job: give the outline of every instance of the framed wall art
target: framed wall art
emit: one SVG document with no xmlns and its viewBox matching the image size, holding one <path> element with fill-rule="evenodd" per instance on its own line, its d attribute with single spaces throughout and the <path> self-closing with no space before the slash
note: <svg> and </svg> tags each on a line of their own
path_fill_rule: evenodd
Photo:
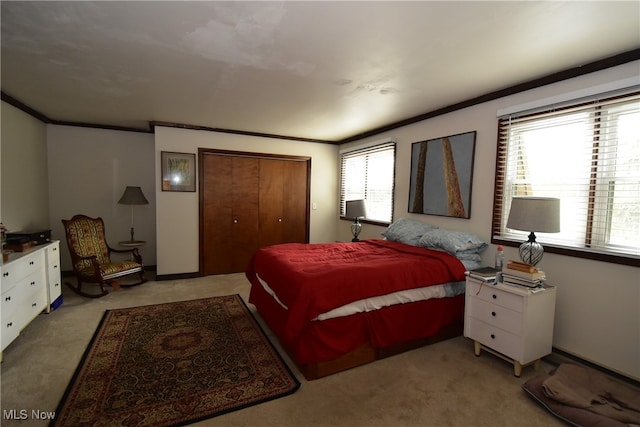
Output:
<svg viewBox="0 0 640 427">
<path fill-rule="evenodd" d="M 476 131 L 412 143 L 409 204 L 408 211 L 413 213 L 466 218 L 470 218 L 473 168 L 474 162 Z"/>
<path fill-rule="evenodd" d="M 185 153 L 169 152 L 161 151 L 161 167 L 162 191 L 195 192 L 196 190 L 195 157 L 195 153 Z"/>
</svg>

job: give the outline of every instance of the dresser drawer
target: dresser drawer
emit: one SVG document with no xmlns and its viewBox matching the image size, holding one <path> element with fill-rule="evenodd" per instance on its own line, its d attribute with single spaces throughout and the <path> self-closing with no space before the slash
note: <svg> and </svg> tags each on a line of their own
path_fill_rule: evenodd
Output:
<svg viewBox="0 0 640 427">
<path fill-rule="evenodd" d="M 492 325 L 517 335 L 521 335 L 523 328 L 523 316 L 522 312 L 515 311 L 493 303 L 485 301 L 474 296 L 469 298 L 469 315 L 488 324 Z"/>
<path fill-rule="evenodd" d="M 0 343 L 2 350 L 18 336 L 20 329 L 18 318 L 19 314 L 18 312 L 20 303 L 18 295 L 18 287 L 12 286 L 9 290 L 2 293 L 2 299 L 0 303 L 1 314 L 0 333 Z"/>
<path fill-rule="evenodd" d="M 18 309 L 19 302 L 18 297 L 18 290 L 15 286 L 7 291 L 2 293 L 1 297 L 2 299 L 0 305 L 0 311 L 3 324 L 8 320 L 13 318 Z"/>
<path fill-rule="evenodd" d="M 55 241 L 57 242 L 50 243 L 46 250 L 46 252 L 47 262 L 50 267 L 54 265 L 58 266 L 60 257 L 59 254 L 59 242 Z"/>
<path fill-rule="evenodd" d="M 524 305 L 524 298 L 523 296 L 505 291 L 491 284 L 482 284 L 478 282 L 469 280 L 467 283 L 467 292 L 469 296 L 508 308 L 515 311 L 522 312 Z"/>
<path fill-rule="evenodd" d="M 16 319 L 19 314 L 14 314 L 13 316 L 6 319 L 3 316 L 2 320 L 0 338 L 0 346 L 3 351 L 10 343 L 16 339 L 19 334 L 20 330 L 19 323 Z"/>
<path fill-rule="evenodd" d="M 40 292 L 34 292 L 27 297 L 24 302 L 24 307 L 20 314 L 22 316 L 23 322 L 25 326 L 41 313 L 46 308 L 47 304 L 47 297 L 46 293 Z"/>
<path fill-rule="evenodd" d="M 521 338 L 518 336 L 497 327 L 473 318 L 471 318 L 468 327 L 469 337 L 474 340 L 479 342 L 488 347 L 513 359 L 521 361 L 522 358 L 520 353 L 521 343 Z"/>
<path fill-rule="evenodd" d="M 48 270 L 48 289 L 49 301 L 52 302 L 61 295 L 61 276 L 59 266 L 59 264 L 55 264 L 53 265 L 49 265 Z"/>
<path fill-rule="evenodd" d="M 22 279 L 36 271 L 43 266 L 43 257 L 41 252 L 35 252 L 24 256 L 2 267 L 2 274 L 1 278 L 3 291 L 13 286 Z"/>
</svg>

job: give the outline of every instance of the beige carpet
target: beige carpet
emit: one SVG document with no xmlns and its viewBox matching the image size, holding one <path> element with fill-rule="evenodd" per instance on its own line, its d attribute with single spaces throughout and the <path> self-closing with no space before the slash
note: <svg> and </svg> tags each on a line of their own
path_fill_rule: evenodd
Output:
<svg viewBox="0 0 640 427">
<path fill-rule="evenodd" d="M 564 426 L 528 397 L 520 386 L 529 378 L 540 372 L 548 372 L 553 366 L 543 363 L 538 373 L 532 367 L 524 368 L 522 378 L 514 378 L 512 366 L 500 359 L 485 353 L 478 357 L 473 356 L 473 343 L 461 337 L 419 349 L 315 381 L 309 382 L 296 370 L 264 324 L 264 328 L 302 384 L 299 390 L 293 395 L 194 424 L 198 426 L 491 426 Z M 185 280 L 150 282 L 135 288 L 121 289 L 99 299 L 87 299 L 76 295 L 67 288 L 63 289 L 65 302 L 59 309 L 49 314 L 42 314 L 5 350 L 0 379 L 1 391 L 2 426 L 45 426 L 47 421 L 34 419 L 32 415 L 54 411 L 77 365 L 105 310 L 110 309 L 238 293 L 247 301 L 250 286 L 242 273 Z M 7 419 L 13 409 L 15 414 L 27 414 L 27 420 Z"/>
</svg>

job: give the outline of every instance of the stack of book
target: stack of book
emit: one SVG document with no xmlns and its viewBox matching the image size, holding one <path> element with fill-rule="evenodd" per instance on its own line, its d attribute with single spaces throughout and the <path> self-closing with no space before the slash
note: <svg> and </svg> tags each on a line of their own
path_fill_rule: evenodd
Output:
<svg viewBox="0 0 640 427">
<path fill-rule="evenodd" d="M 533 265 L 516 261 L 510 261 L 502 268 L 502 282 L 508 284 L 528 287 L 533 288 L 538 287 L 544 284 L 546 277 L 544 271 L 538 269 Z"/>
<path fill-rule="evenodd" d="M 492 267 L 482 267 L 468 271 L 468 275 L 473 278 L 486 282 L 495 283 L 497 278 L 497 274 L 501 271 Z"/>
</svg>

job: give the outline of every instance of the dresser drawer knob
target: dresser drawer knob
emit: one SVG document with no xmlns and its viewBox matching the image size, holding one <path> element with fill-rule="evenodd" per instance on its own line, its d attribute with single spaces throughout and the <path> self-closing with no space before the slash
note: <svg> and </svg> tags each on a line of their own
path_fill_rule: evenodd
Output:
<svg viewBox="0 0 640 427">
<path fill-rule="evenodd" d="M 492 314 L 491 315 L 494 317 L 496 316 L 496 312 L 494 311 L 490 313 Z"/>
<path fill-rule="evenodd" d="M 492 297 L 493 299 L 497 299 L 497 295 L 495 294 L 493 294 Z"/>
<path fill-rule="evenodd" d="M 10 322 L 6 324 L 7 328 L 9 328 L 13 326 L 13 324 L 14 323 Z"/>
<path fill-rule="evenodd" d="M 30 261 L 29 264 L 30 265 L 34 265 L 34 261 Z"/>
<path fill-rule="evenodd" d="M 495 339 L 495 334 L 492 334 L 490 335 L 492 339 Z"/>
<path fill-rule="evenodd" d="M 32 308 L 37 306 L 37 303 L 33 302 L 35 303 L 32 303 Z"/>
<path fill-rule="evenodd" d="M 8 277 L 9 276 L 9 272 L 5 272 L 4 274 L 3 272 L 3 277 Z"/>
<path fill-rule="evenodd" d="M 11 301 L 11 296 L 7 296 L 5 299 L 5 301 Z"/>
</svg>

